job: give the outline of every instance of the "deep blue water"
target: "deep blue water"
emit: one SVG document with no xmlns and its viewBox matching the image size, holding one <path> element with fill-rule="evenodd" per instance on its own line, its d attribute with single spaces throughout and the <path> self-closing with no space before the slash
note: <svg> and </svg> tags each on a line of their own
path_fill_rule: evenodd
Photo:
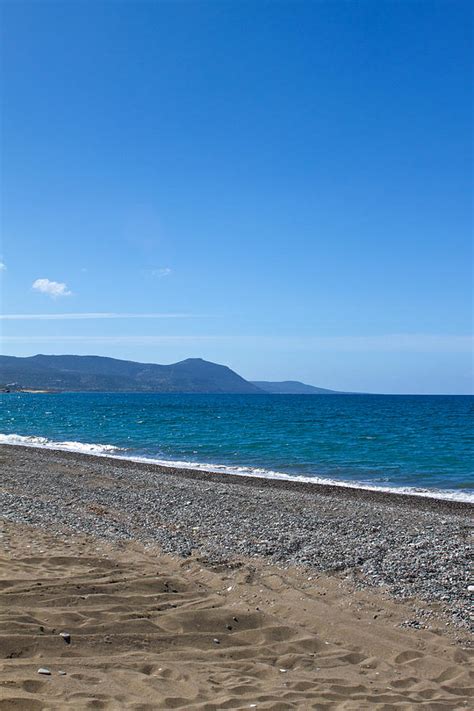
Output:
<svg viewBox="0 0 474 711">
<path fill-rule="evenodd" d="M 384 396 L 344 395 L 339 396 L 124 394 L 63 393 L 59 394 L 5 394 L 0 396 L 0 423 L 1 441 L 47 445 L 68 442 L 63 447 L 98 453 L 110 452 L 119 456 L 144 457 L 205 465 L 219 465 L 238 473 L 281 473 L 369 485 L 449 491 L 474 493 L 473 460 L 474 449 L 473 432 L 474 396 Z M 119 448 L 113 451 L 103 444 Z"/>
</svg>

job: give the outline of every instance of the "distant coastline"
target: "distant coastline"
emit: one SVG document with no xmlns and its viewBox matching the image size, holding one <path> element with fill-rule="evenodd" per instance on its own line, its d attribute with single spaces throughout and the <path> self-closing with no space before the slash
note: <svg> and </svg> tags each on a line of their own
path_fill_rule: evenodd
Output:
<svg viewBox="0 0 474 711">
<path fill-rule="evenodd" d="M 297 381 L 274 382 L 270 381 L 248 381 L 228 367 L 198 358 L 191 358 L 169 365 L 136 362 L 96 356 L 56 355 L 39 355 L 28 357 L 0 356 L 0 392 L 126 392 L 256 394 L 298 394 L 331 395 L 340 394 L 335 391 L 317 387 Z"/>
</svg>

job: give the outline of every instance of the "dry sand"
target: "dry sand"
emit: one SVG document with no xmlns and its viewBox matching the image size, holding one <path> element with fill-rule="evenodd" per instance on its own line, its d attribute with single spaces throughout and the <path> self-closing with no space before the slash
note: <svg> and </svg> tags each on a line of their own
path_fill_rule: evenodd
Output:
<svg viewBox="0 0 474 711">
<path fill-rule="evenodd" d="M 316 575 L 299 568 L 280 569 L 253 558 L 216 567 L 194 555 L 186 559 L 164 555 L 160 550 L 135 543 L 112 542 L 70 533 L 46 532 L 40 528 L 4 522 L 0 563 L 0 658 L 0 710 L 93 709 L 307 709 L 426 709 L 442 711 L 471 708 L 469 653 L 464 643 L 449 636 L 444 627 L 431 631 L 399 628 L 410 612 L 408 603 L 395 602 L 379 590 L 356 590 L 338 576 Z M 71 633 L 71 644 L 65 643 L 58 633 Z M 51 676 L 37 674 L 40 667 L 49 668 Z"/>
</svg>

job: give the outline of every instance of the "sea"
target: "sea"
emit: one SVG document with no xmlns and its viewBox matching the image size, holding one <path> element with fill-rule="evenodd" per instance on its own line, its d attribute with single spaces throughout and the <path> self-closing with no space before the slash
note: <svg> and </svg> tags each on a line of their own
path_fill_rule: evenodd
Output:
<svg viewBox="0 0 474 711">
<path fill-rule="evenodd" d="M 0 395 L 0 443 L 32 446 L 116 457 L 233 474 L 377 489 L 474 502 L 474 396 L 328 395 L 220 395 L 198 394 L 80 393 L 41 394 L 7 393 Z"/>
</svg>

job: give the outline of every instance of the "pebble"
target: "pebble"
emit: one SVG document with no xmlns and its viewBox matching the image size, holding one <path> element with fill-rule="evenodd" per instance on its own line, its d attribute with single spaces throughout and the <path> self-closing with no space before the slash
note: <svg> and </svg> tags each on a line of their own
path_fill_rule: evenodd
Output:
<svg viewBox="0 0 474 711">
<path fill-rule="evenodd" d="M 46 675 L 51 675 L 51 671 L 49 669 L 45 668 L 39 668 L 37 673 L 39 674 Z"/>
<path fill-rule="evenodd" d="M 470 513 L 468 504 L 399 497 L 361 492 L 356 496 L 328 487 L 324 495 L 318 495 L 318 487 L 267 482 L 262 486 L 234 482 L 229 486 L 222 475 L 208 475 L 199 471 L 194 478 L 186 478 L 177 470 L 142 463 L 119 462 L 92 457 L 86 462 L 78 456 L 76 467 L 71 453 L 33 449 L 15 448 L 15 456 L 7 452 L 1 474 L 0 506 L 7 520 L 38 526 L 52 532 L 65 525 L 75 534 L 95 535 L 106 541 L 136 541 L 159 546 L 167 553 L 183 557 L 196 553 L 214 565 L 250 557 L 265 557 L 271 564 L 304 566 L 312 578 L 320 572 L 332 574 L 338 571 L 358 588 L 383 587 L 396 599 L 416 598 L 424 601 L 423 608 L 434 602 L 455 626 L 469 627 L 470 597 L 474 587 L 465 582 L 470 559 L 469 539 Z M 120 512 L 120 519 L 113 522 L 90 512 L 91 504 Z M 74 516 L 64 519 L 64 502 L 74 500 Z M 100 480 L 114 482 L 114 486 L 96 484 Z M 47 489 L 48 502 L 41 500 Z"/>
<path fill-rule="evenodd" d="M 70 644 L 71 640 L 71 636 L 69 633 L 65 632 L 61 632 L 59 636 L 61 636 L 65 642 L 66 644 Z"/>
</svg>

